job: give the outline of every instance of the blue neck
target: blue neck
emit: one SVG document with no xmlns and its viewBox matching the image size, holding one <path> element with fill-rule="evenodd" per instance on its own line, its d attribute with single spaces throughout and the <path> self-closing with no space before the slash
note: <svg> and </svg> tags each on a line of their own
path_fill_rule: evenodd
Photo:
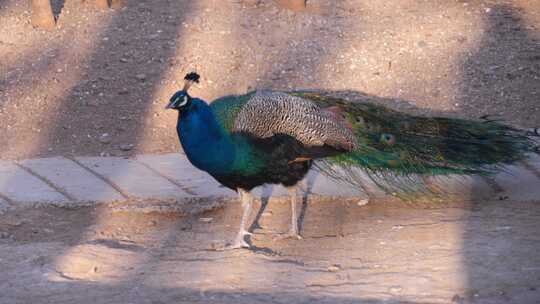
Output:
<svg viewBox="0 0 540 304">
<path fill-rule="evenodd" d="M 177 130 L 181 144 L 190 162 L 196 167 L 211 174 L 225 174 L 231 170 L 234 161 L 235 149 L 230 137 L 218 123 L 210 107 L 203 101 L 194 97 L 187 108 L 180 111 L 177 124 Z"/>
</svg>

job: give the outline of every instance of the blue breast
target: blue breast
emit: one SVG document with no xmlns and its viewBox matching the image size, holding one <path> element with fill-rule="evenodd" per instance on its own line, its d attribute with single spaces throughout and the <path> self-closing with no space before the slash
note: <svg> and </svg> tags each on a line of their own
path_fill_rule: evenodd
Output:
<svg viewBox="0 0 540 304">
<path fill-rule="evenodd" d="M 230 137 L 221 127 L 217 122 L 209 106 L 201 100 L 193 98 L 190 108 L 185 110 L 180 113 L 177 125 L 177 130 L 181 144 L 190 162 L 196 167 L 211 174 L 226 174 L 231 171 L 234 160 L 235 150 Z"/>
</svg>

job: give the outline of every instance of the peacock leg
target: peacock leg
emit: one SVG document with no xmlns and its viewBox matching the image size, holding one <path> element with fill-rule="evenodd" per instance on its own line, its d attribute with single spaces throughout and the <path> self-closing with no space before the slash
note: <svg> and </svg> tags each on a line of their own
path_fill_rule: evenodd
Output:
<svg viewBox="0 0 540 304">
<path fill-rule="evenodd" d="M 249 192 L 242 189 L 238 189 L 238 191 L 242 205 L 243 211 L 240 227 L 238 234 L 233 244 L 229 246 L 230 249 L 245 248 L 249 248 L 250 246 L 245 240 L 245 235 L 253 235 L 246 230 L 246 223 L 249 218 L 250 212 L 252 207 L 253 199 L 252 195 Z"/>
<path fill-rule="evenodd" d="M 297 186 L 293 186 L 287 188 L 291 201 L 291 226 L 289 232 L 282 235 L 278 236 L 279 239 L 289 238 L 293 238 L 300 239 L 302 238 L 300 234 L 299 235 L 298 220 L 298 215 L 299 217 L 297 206 Z"/>
</svg>

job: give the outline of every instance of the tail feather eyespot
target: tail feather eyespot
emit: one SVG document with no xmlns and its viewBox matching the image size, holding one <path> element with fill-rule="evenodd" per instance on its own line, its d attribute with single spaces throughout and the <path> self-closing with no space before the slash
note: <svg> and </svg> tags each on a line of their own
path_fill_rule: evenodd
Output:
<svg viewBox="0 0 540 304">
<path fill-rule="evenodd" d="M 392 145 L 395 144 L 396 140 L 395 136 L 391 134 L 386 133 L 382 133 L 384 134 L 381 134 L 380 140 L 383 144 L 384 143 L 388 145 Z"/>
</svg>

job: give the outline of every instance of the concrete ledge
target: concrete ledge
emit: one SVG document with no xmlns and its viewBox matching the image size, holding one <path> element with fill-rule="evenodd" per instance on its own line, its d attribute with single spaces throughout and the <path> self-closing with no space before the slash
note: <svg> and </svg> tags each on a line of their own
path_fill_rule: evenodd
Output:
<svg viewBox="0 0 540 304">
<path fill-rule="evenodd" d="M 10 208 L 10 204 L 6 201 L 4 199 L 0 198 L 0 214 L 2 214 Z"/>
<path fill-rule="evenodd" d="M 527 161 L 526 159 L 526 164 L 528 164 L 531 168 L 538 176 L 540 179 L 540 155 L 531 155 L 531 156 Z"/>
<path fill-rule="evenodd" d="M 11 162 L 5 161 L 0 161 L 0 192 L 11 200 L 18 203 L 31 203 L 39 201 L 44 202 L 64 202 L 69 200 L 66 197 L 48 185 L 37 177 L 33 175 Z"/>
<path fill-rule="evenodd" d="M 36 159 L 22 161 L 21 165 L 27 167 L 31 170 L 47 179 L 69 194 L 74 200 L 82 202 L 88 201 L 101 202 L 108 202 L 125 198 L 111 186 L 71 160 L 61 157 Z"/>
<path fill-rule="evenodd" d="M 495 189 L 486 182 L 486 180 L 479 176 L 469 176 L 451 175 L 449 176 L 444 176 L 438 177 L 436 176 L 428 178 L 430 185 L 431 186 L 445 194 L 453 198 L 459 198 L 467 200 L 482 200 L 489 199 L 494 196 Z"/>
<path fill-rule="evenodd" d="M 125 196 L 139 198 L 160 198 L 164 199 L 171 198 L 182 198 L 191 196 L 179 187 L 137 162 L 133 160 L 116 157 L 78 157 L 76 160 L 90 170 L 96 173 L 108 181 L 112 186 L 117 187 L 123 192 Z"/>
<path fill-rule="evenodd" d="M 133 159 L 127 159 L 116 157 L 78 157 L 73 160 L 61 157 L 26 160 L 18 162 L 0 161 L 0 213 L 14 207 L 53 205 L 65 207 L 75 207 L 107 203 L 119 211 L 126 210 L 145 212 L 171 212 L 194 213 L 219 207 L 226 203 L 238 200 L 236 192 L 222 186 L 206 173 L 194 168 L 183 154 L 176 153 L 157 155 L 140 155 Z M 428 196 L 417 199 L 429 203 L 458 199 L 467 201 L 490 199 L 507 196 L 512 200 L 523 201 L 540 201 L 540 156 L 534 155 L 525 162 L 507 167 L 505 172 L 501 172 L 488 180 L 475 176 L 427 177 L 428 187 L 440 190 L 441 195 L 435 198 Z M 362 200 L 366 198 L 386 198 L 390 197 L 381 190 L 362 172 L 357 173 L 365 182 L 364 189 L 335 181 L 313 169 L 300 184 L 300 195 L 307 194 L 310 201 L 330 198 Z M 256 200 L 271 198 L 270 202 L 288 200 L 288 193 L 285 187 L 274 185 L 255 188 L 252 192 Z"/>
<path fill-rule="evenodd" d="M 140 155 L 136 157 L 136 160 L 174 182 L 184 189 L 190 196 L 236 196 L 235 192 L 221 185 L 205 172 L 199 170 L 191 165 L 185 155 L 178 153 L 169 153 L 171 154 L 153 155 Z"/>
<path fill-rule="evenodd" d="M 495 182 L 503 188 L 504 192 L 500 195 L 508 196 L 509 199 L 520 201 L 540 201 L 540 179 L 532 172 L 523 168 L 522 166 L 508 166 L 505 171 L 500 173 L 495 176 Z"/>
</svg>

